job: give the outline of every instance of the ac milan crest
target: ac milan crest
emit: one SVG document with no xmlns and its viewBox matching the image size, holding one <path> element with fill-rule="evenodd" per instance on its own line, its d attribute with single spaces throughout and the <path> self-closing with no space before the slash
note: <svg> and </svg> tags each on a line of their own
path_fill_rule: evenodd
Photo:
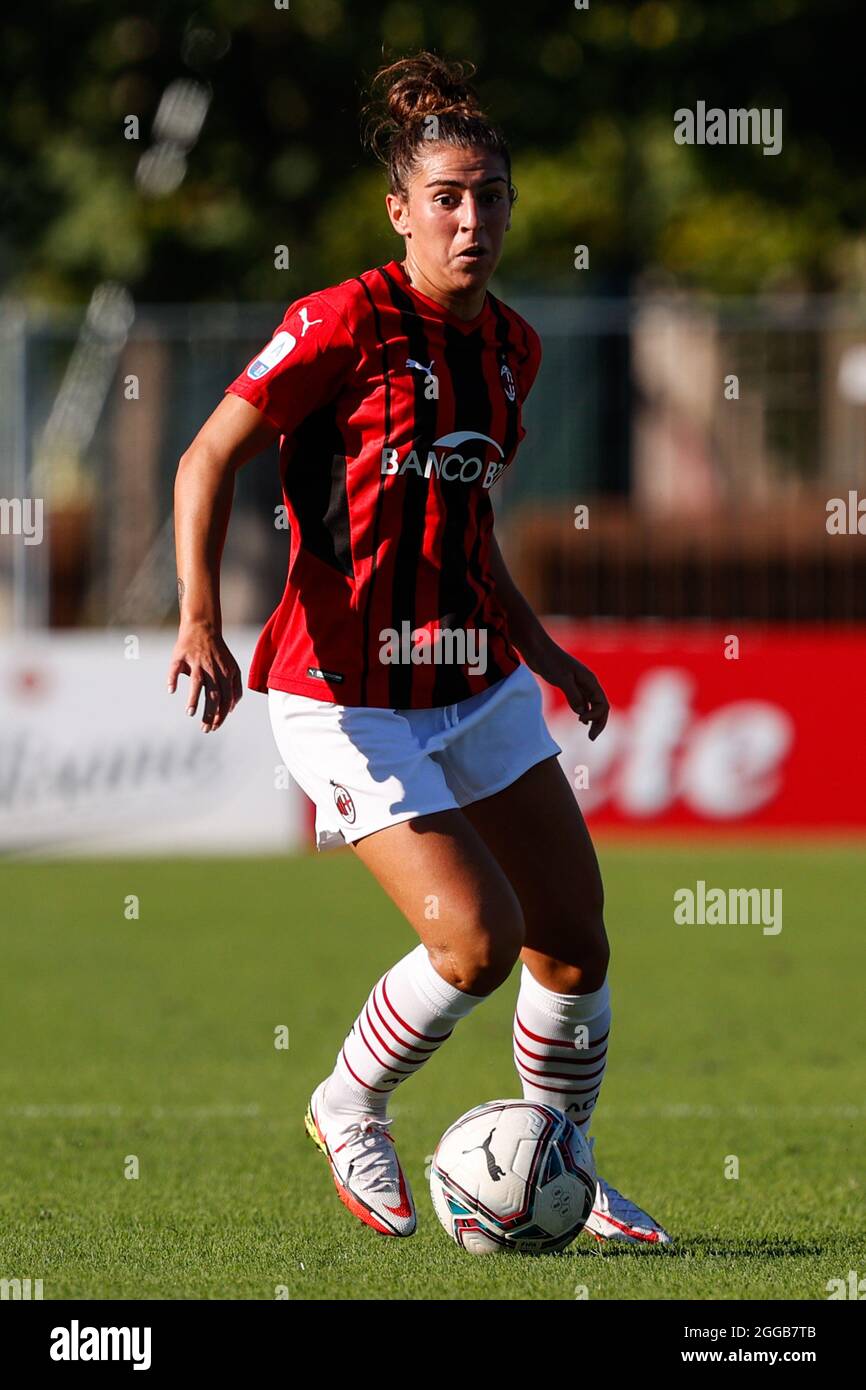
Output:
<svg viewBox="0 0 866 1390">
<path fill-rule="evenodd" d="M 508 400 L 512 402 L 516 399 L 516 388 L 511 370 L 507 362 L 503 360 L 501 365 L 500 372 L 504 391 Z"/>
<path fill-rule="evenodd" d="M 341 785 L 332 782 L 335 804 L 340 815 L 349 823 L 354 823 L 355 819 L 355 808 L 353 800 L 346 788 Z"/>
</svg>

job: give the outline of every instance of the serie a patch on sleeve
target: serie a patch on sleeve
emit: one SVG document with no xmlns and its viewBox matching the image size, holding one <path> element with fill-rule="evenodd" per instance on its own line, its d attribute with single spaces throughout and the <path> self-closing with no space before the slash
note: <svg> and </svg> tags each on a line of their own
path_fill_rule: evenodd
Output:
<svg viewBox="0 0 866 1390">
<path fill-rule="evenodd" d="M 261 378 L 288 355 L 296 345 L 297 340 L 289 331 L 283 330 L 278 332 L 267 346 L 247 369 L 247 376 L 254 380 Z"/>
</svg>

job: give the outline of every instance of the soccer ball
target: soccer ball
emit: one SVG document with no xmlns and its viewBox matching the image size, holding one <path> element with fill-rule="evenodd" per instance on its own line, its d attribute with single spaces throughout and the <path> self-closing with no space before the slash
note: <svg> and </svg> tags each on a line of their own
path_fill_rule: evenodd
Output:
<svg viewBox="0 0 866 1390">
<path fill-rule="evenodd" d="M 472 1108 L 445 1131 L 433 1155 L 430 1183 L 433 1206 L 446 1232 L 465 1250 L 478 1255 L 504 1250 L 526 1253 L 551 1253 L 565 1248 L 581 1231 L 592 1210 L 597 1183 L 591 1148 L 581 1132 L 562 1111 L 542 1103 L 502 1098 Z"/>
</svg>

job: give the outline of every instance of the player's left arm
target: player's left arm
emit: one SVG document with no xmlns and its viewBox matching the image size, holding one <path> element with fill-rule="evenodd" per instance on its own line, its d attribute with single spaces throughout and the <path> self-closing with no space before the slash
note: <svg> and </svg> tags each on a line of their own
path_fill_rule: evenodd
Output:
<svg viewBox="0 0 866 1390">
<path fill-rule="evenodd" d="M 604 730 L 609 714 L 609 704 L 599 681 L 590 669 L 559 646 L 548 633 L 529 603 L 514 583 L 503 558 L 495 536 L 491 536 L 491 569 L 498 598 L 506 614 L 510 635 L 528 666 L 550 684 L 562 690 L 570 706 L 579 716 L 581 722 L 589 725 L 589 737 L 592 741 Z"/>
</svg>

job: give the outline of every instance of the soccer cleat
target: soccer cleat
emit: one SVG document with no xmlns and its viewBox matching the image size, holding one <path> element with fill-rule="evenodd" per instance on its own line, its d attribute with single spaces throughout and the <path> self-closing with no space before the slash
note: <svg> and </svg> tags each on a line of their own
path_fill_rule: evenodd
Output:
<svg viewBox="0 0 866 1390">
<path fill-rule="evenodd" d="M 305 1127 L 309 1136 L 327 1158 L 339 1198 L 353 1215 L 379 1233 L 390 1236 L 410 1236 L 416 1231 L 416 1214 L 411 1190 L 397 1157 L 392 1136 L 388 1130 L 391 1120 L 368 1113 L 347 1121 L 344 1114 L 330 1115 L 323 1102 L 325 1080 L 313 1092 L 305 1117 Z"/>
<path fill-rule="evenodd" d="M 617 1240 L 629 1243 L 662 1244 L 672 1243 L 672 1237 L 646 1212 L 599 1177 L 592 1211 L 583 1229 L 600 1240 Z M 594 1143 L 594 1138 L 588 1141 L 591 1148 Z"/>
</svg>

